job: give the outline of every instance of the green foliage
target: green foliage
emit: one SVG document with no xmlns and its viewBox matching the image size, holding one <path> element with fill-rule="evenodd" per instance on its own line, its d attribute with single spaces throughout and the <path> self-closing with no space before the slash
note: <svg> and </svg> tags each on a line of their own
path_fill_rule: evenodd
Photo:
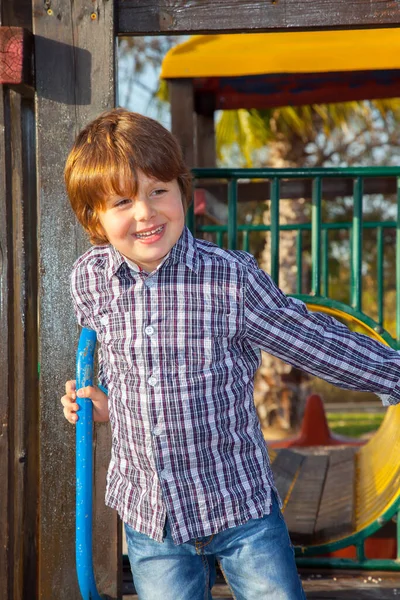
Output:
<svg viewBox="0 0 400 600">
<path fill-rule="evenodd" d="M 368 433 L 376 431 L 382 423 L 384 417 L 384 413 L 357 412 L 357 413 L 342 412 L 340 413 L 327 413 L 328 424 L 332 432 L 350 437 L 360 437 Z"/>
</svg>

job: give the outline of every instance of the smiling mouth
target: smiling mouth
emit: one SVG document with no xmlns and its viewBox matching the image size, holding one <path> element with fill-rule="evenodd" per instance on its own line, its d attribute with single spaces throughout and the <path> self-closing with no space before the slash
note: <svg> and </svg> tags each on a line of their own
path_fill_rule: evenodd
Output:
<svg viewBox="0 0 400 600">
<path fill-rule="evenodd" d="M 149 238 L 162 232 L 166 225 L 162 225 L 158 227 L 146 232 L 139 233 L 135 233 L 135 237 L 136 237 L 140 239 L 144 239 Z"/>
</svg>

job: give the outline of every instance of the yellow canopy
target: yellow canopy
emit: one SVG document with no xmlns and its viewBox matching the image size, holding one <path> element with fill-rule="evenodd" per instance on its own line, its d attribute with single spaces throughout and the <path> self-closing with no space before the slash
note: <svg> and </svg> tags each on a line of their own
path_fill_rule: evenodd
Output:
<svg viewBox="0 0 400 600">
<path fill-rule="evenodd" d="M 386 29 L 304 32 L 294 32 L 253 34 L 198 35 L 171 49 L 164 58 L 161 75 L 163 79 L 174 78 L 224 77 L 285 73 L 310 73 L 400 69 L 400 28 L 388 28 Z"/>
</svg>

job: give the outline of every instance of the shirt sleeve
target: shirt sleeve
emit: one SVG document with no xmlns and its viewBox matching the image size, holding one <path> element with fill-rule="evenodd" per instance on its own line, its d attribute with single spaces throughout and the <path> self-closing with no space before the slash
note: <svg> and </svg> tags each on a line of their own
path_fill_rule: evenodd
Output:
<svg viewBox="0 0 400 600">
<path fill-rule="evenodd" d="M 96 281 L 96 277 L 90 264 L 83 266 L 79 260 L 74 266 L 71 275 L 71 295 L 75 314 L 79 325 L 93 330 L 97 332 L 96 317 L 95 319 L 97 302 Z M 97 345 L 97 379 L 99 387 L 106 393 L 108 386 L 106 375 L 106 367 L 104 362 L 102 348 L 100 342 Z"/>
<path fill-rule="evenodd" d="M 255 266 L 248 269 L 244 305 L 246 333 L 248 342 L 277 357 L 291 365 L 323 379 L 341 388 L 376 393 L 385 405 L 400 403 L 400 353 L 367 336 L 351 331 L 343 324 L 326 314 L 309 312 L 305 304 L 299 300 L 287 297 L 274 283 L 269 275 Z"/>
<path fill-rule="evenodd" d="M 94 320 L 94 315 L 95 297 L 91 290 L 91 279 L 89 271 L 86 274 L 79 261 L 74 266 L 71 274 L 70 287 L 70 291 L 72 299 L 74 311 L 78 322 L 81 327 L 86 327 L 96 331 L 96 326 Z"/>
</svg>

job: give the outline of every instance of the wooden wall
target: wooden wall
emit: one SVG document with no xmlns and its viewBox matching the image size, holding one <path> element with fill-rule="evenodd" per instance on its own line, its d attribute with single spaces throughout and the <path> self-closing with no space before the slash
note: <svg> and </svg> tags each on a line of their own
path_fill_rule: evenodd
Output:
<svg viewBox="0 0 400 600">
<path fill-rule="evenodd" d="M 63 172 L 66 156 L 79 130 L 98 114 L 114 105 L 114 50 L 113 5 L 112 1 L 60 0 L 45 3 L 41 0 L 34 0 L 32 21 L 35 40 L 37 167 L 38 177 L 38 249 L 40 278 L 38 292 L 40 331 L 38 346 L 41 366 L 39 414 L 39 450 L 40 456 L 39 495 L 40 499 L 38 560 L 39 598 L 63 600 L 79 598 L 75 573 L 75 548 L 74 429 L 64 419 L 59 402 L 64 382 L 74 374 L 74 360 L 78 331 L 69 296 L 69 275 L 73 262 L 89 245 L 69 206 L 63 183 Z M 99 591 L 115 598 L 119 594 L 117 572 L 120 546 L 118 542 L 116 513 L 104 507 L 105 470 L 108 464 L 111 439 L 108 425 L 96 426 L 95 443 L 96 479 L 94 497 L 96 507 L 94 531 L 95 570 Z"/>
<path fill-rule="evenodd" d="M 59 402 L 65 380 L 73 375 L 75 350 L 78 332 L 70 303 L 68 275 L 75 258 L 89 246 L 70 210 L 64 189 L 63 168 L 66 156 L 79 129 L 99 113 L 114 105 L 114 54 L 115 34 L 191 33 L 394 26 L 400 26 L 400 5 L 390 0 L 358 0 L 354 2 L 323 0 L 301 3 L 296 0 L 274 0 L 270 2 L 249 2 L 221 0 L 191 1 L 129 0 L 0 0 L 0 26 L 20 26 L 34 33 L 35 94 L 29 81 L 25 86 L 2 85 L 0 96 L 0 366 L 3 377 L 0 393 L 0 592 L 3 600 L 79 600 L 75 571 L 74 528 L 74 429 L 64 420 Z M 104 508 L 104 487 L 110 444 L 108 426 L 96 426 L 95 443 L 96 476 L 95 489 L 95 572 L 100 592 L 115 598 L 120 596 L 118 561 L 121 555 L 119 527 L 115 513 Z M 180 82 L 173 93 L 181 94 L 182 113 L 173 115 L 174 130 L 179 130 L 189 163 L 213 164 L 212 121 L 207 113 L 193 119 L 193 98 L 186 82 Z M 201 148 L 191 143 L 204 137 Z M 182 120 L 186 121 L 188 129 L 183 133 Z"/>
</svg>

